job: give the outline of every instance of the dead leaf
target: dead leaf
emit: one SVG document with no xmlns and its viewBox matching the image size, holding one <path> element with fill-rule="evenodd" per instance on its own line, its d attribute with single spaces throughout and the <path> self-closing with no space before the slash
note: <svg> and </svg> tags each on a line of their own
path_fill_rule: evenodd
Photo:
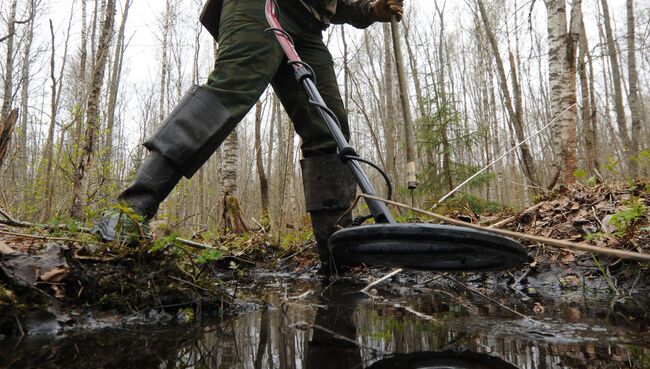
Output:
<svg viewBox="0 0 650 369">
<path fill-rule="evenodd" d="M 48 244 L 46 248 L 39 253 L 32 255 L 21 254 L 10 259 L 0 261 L 0 268 L 12 283 L 18 286 L 24 287 L 35 286 L 39 281 L 54 282 L 59 282 L 70 272 L 63 253 L 63 246 L 56 244 Z"/>
<path fill-rule="evenodd" d="M 564 255 L 562 255 L 560 259 L 562 263 L 567 264 L 571 263 L 575 261 L 575 255 L 573 252 L 567 251 L 569 252 L 565 252 Z"/>
</svg>

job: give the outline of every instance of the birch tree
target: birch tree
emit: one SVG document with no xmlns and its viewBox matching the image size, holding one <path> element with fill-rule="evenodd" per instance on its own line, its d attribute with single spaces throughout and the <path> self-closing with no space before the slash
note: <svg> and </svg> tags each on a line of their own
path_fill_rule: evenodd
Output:
<svg viewBox="0 0 650 369">
<path fill-rule="evenodd" d="M 546 0 L 549 53 L 549 80 L 552 118 L 556 120 L 554 127 L 554 142 L 558 155 L 554 164 L 556 173 L 550 185 L 573 183 L 575 179 L 573 174 L 576 164 L 576 129 L 577 125 L 576 86 L 576 51 L 580 32 L 579 27 L 582 14 L 581 5 L 581 0 L 574 0 L 571 12 L 571 19 L 568 27 L 566 22 L 566 0 Z"/>
</svg>

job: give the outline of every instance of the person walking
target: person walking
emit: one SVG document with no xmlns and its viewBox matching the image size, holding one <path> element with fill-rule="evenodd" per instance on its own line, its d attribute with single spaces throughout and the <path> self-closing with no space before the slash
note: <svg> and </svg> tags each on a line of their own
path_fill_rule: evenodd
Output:
<svg viewBox="0 0 650 369">
<path fill-rule="evenodd" d="M 356 194 L 356 182 L 348 167 L 336 155 L 337 145 L 317 110 L 309 103 L 308 96 L 294 77 L 293 70 L 274 35 L 264 31 L 269 27 L 265 17 L 265 0 L 208 0 L 202 16 L 202 22 L 219 43 L 214 69 L 205 84 L 192 86 L 157 130 L 143 145 L 150 151 L 139 168 L 133 183 L 118 196 L 118 200 L 126 205 L 146 223 L 155 215 L 161 202 L 167 197 L 183 176 L 189 179 L 206 162 L 249 111 L 270 83 L 293 123 L 295 130 L 302 139 L 302 156 L 301 165 L 307 210 L 310 214 L 313 229 L 323 270 L 328 273 L 338 261 L 330 260 L 327 240 L 337 230 L 337 220 L 351 204 Z M 301 58 L 314 69 L 316 84 L 325 102 L 338 118 L 344 135 L 349 138 L 348 118 L 339 92 L 331 54 L 323 42 L 322 33 L 330 24 L 349 24 L 358 28 L 365 28 L 376 22 L 389 22 L 394 17 L 400 21 L 403 15 L 403 0 L 278 0 L 279 16 L 284 29 L 290 35 Z M 118 210 L 106 211 L 92 229 L 105 241 L 113 241 L 129 233 L 136 234 L 131 217 Z M 347 226 L 353 221 L 349 214 L 338 225 Z"/>
</svg>

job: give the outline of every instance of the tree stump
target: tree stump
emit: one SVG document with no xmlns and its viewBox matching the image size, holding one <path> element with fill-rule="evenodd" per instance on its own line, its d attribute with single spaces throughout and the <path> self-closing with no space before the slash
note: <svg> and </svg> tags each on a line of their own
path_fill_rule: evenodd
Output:
<svg viewBox="0 0 650 369">
<path fill-rule="evenodd" d="M 249 231 L 243 219 L 243 210 L 236 196 L 230 194 L 226 192 L 223 199 L 224 205 L 223 216 L 226 230 L 239 235 Z"/>
</svg>

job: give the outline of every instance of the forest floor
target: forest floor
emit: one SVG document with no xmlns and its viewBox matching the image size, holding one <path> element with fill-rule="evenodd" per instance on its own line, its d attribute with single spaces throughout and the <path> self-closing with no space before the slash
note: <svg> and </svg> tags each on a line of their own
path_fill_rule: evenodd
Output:
<svg viewBox="0 0 650 369">
<path fill-rule="evenodd" d="M 221 312 L 235 313 L 243 308 L 239 298 L 248 285 L 270 273 L 294 279 L 319 279 L 317 257 L 307 231 L 298 232 L 279 244 L 270 241 L 270 235 L 260 232 L 238 237 L 196 241 L 220 245 L 213 249 L 201 249 L 181 243 L 174 236 L 165 236 L 137 247 L 97 242 L 92 236 L 71 230 L 52 232 L 37 228 L 19 228 L 0 225 L 0 336 L 56 334 L 72 331 L 139 325 L 191 322 L 199 315 Z M 528 244 L 529 262 L 515 271 L 492 273 L 472 273 L 456 274 L 404 271 L 382 285 L 399 296 L 430 290 L 447 290 L 451 294 L 460 291 L 490 299 L 515 295 L 528 310 L 543 309 L 544 300 L 583 301 L 587 299 L 602 299 L 625 303 L 650 292 L 650 264 L 591 255 L 583 252 L 556 249 L 537 244 Z M 547 194 L 533 206 L 518 213 L 476 214 L 468 203 L 446 210 L 450 216 L 480 224 L 501 223 L 501 227 L 524 233 L 650 254 L 650 182 L 637 181 L 632 183 L 612 183 L 589 186 L 580 184 Z M 357 268 L 346 276 L 361 284 L 368 284 L 387 274 L 389 270 L 382 268 Z"/>
</svg>

